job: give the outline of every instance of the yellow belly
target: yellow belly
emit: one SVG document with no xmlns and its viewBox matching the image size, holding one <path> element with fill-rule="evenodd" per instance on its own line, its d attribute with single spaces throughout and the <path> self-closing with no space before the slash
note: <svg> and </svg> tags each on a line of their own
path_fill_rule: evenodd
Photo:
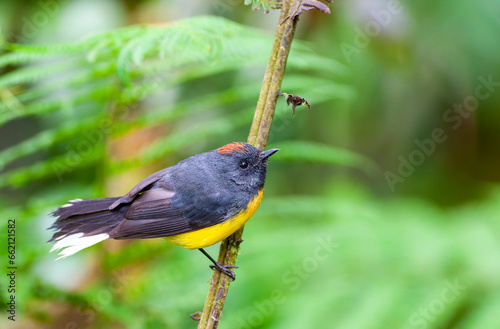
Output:
<svg viewBox="0 0 500 329">
<path fill-rule="evenodd" d="M 167 241 L 170 243 L 181 246 L 188 249 L 196 249 L 208 247 L 226 238 L 245 224 L 256 211 L 262 199 L 263 194 L 263 190 L 260 190 L 256 196 L 251 200 L 246 209 L 242 211 L 232 218 L 229 219 L 222 223 L 218 224 L 198 230 L 168 237 L 166 237 Z"/>
</svg>

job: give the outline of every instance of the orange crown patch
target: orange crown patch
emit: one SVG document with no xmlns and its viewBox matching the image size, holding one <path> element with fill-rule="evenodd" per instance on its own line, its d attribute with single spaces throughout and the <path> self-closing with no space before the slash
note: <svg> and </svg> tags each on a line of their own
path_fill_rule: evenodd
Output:
<svg viewBox="0 0 500 329">
<path fill-rule="evenodd" d="M 234 142 L 221 147 L 218 149 L 218 153 L 222 154 L 231 155 L 235 153 L 235 152 L 239 153 L 243 153 L 245 151 L 245 147 L 244 143 L 238 142 Z"/>
</svg>

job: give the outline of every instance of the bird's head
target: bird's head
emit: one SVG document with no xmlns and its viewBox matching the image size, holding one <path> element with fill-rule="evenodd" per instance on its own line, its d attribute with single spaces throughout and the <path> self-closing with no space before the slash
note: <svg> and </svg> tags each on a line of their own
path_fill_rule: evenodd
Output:
<svg viewBox="0 0 500 329">
<path fill-rule="evenodd" d="M 265 180 L 267 168 L 267 162 L 269 157 L 278 151 L 278 149 L 273 149 L 262 151 L 255 147 L 249 144 L 240 142 L 235 142 L 223 146 L 216 150 L 214 150 L 220 160 L 221 165 L 219 168 L 230 180 L 238 185 L 246 185 L 252 188 L 262 189 Z"/>
</svg>

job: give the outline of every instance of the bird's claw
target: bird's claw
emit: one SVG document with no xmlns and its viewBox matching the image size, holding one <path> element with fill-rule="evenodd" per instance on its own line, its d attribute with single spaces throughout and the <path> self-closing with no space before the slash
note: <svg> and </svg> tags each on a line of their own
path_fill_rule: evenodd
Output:
<svg viewBox="0 0 500 329">
<path fill-rule="evenodd" d="M 233 282 L 235 279 L 235 275 L 231 268 L 238 268 L 238 266 L 227 265 L 223 265 L 218 263 L 210 265 L 209 266 L 210 268 L 214 270 L 216 269 L 230 277 L 232 280 Z"/>
</svg>

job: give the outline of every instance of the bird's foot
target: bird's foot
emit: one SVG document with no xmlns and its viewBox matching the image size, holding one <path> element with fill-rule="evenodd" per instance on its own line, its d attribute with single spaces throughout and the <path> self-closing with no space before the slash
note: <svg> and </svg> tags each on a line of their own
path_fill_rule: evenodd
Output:
<svg viewBox="0 0 500 329">
<path fill-rule="evenodd" d="M 235 275 L 231 268 L 238 268 L 238 266 L 224 265 L 217 263 L 208 266 L 215 271 L 216 269 L 230 277 L 232 280 L 233 282 L 235 279 Z"/>
</svg>

